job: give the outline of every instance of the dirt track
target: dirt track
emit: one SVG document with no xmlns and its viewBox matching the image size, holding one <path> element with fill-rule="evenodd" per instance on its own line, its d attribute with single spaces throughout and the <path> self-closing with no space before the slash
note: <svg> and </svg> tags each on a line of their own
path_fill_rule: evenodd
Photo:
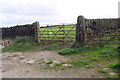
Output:
<svg viewBox="0 0 120 80">
<path fill-rule="evenodd" d="M 52 60 L 56 61 L 65 62 L 71 60 L 69 57 L 65 56 L 57 55 L 59 54 L 53 51 L 40 51 L 38 52 L 20 52 L 6 53 L 2 53 L 2 57 L 3 67 L 2 65 L 3 72 L 2 70 L 3 74 L 3 78 L 91 78 L 95 77 L 98 78 L 98 77 L 100 78 L 105 77 L 100 74 L 98 74 L 95 70 L 95 69 L 79 68 L 68 68 L 64 70 L 60 69 L 52 69 L 44 67 L 46 66 L 45 62 L 48 61 Z M 29 60 L 33 61 L 33 64 L 28 64 L 25 62 L 31 61 Z"/>
</svg>

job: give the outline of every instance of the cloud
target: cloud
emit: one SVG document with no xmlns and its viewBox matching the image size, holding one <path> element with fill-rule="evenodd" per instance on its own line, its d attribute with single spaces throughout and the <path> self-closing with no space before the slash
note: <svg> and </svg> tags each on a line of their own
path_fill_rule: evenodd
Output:
<svg viewBox="0 0 120 80">
<path fill-rule="evenodd" d="M 0 20 L 1 27 L 2 25 L 5 26 L 6 26 L 10 24 L 12 25 L 14 24 L 18 24 L 22 23 L 20 24 L 31 22 L 38 20 L 41 20 L 39 21 L 46 19 L 44 18 L 50 17 L 55 15 L 59 15 L 59 13 L 57 9 L 56 8 L 56 7 L 48 5 L 50 4 L 45 5 L 47 4 L 44 4 L 44 2 L 38 2 L 40 3 L 36 2 L 31 3 L 33 2 L 26 2 L 28 3 L 24 2 L 24 4 L 21 0 L 21 2 L 11 2 L 6 0 L 1 2 L 3 3 L 0 5 L 0 18 L 3 20 Z M 16 0 L 12 0 L 10 1 L 14 1 Z"/>
<path fill-rule="evenodd" d="M 75 24 L 78 15 L 82 15 L 86 18 L 113 18 L 118 16 L 118 1 L 120 0 L 0 0 L 0 26 L 8 26 L 20 24 L 32 23 L 33 22 L 38 21 L 42 24 L 57 23 L 70 23 L 74 22 Z"/>
<path fill-rule="evenodd" d="M 25 5 L 23 4 L 17 5 L 13 4 L 15 5 L 7 4 L 7 6 L 0 6 L 1 7 L 1 11 L 0 12 L 3 14 L 8 14 L 13 15 L 11 14 L 20 15 L 44 15 L 42 16 L 47 15 L 53 15 L 57 13 L 55 12 L 57 12 L 55 8 L 50 6 L 45 6 L 41 4 L 29 4 Z"/>
</svg>

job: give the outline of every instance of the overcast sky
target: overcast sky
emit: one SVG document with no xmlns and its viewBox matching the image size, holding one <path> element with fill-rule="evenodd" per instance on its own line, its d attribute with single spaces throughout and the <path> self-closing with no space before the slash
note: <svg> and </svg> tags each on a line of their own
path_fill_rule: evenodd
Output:
<svg viewBox="0 0 120 80">
<path fill-rule="evenodd" d="M 27 24 L 32 23 L 36 21 L 39 21 L 41 25 L 47 24 L 64 23 L 76 23 L 77 17 L 77 16 L 82 15 L 86 18 L 92 19 L 93 18 L 117 18 L 118 16 L 118 4 L 119 0 L 0 0 L 0 26 L 3 27 L 16 25 L 23 24 Z"/>
</svg>

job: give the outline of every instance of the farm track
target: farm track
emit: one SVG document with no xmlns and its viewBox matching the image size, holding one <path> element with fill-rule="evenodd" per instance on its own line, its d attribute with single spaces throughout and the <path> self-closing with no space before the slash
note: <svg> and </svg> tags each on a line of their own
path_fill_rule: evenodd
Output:
<svg viewBox="0 0 120 80">
<path fill-rule="evenodd" d="M 52 60 L 64 62 L 72 60 L 71 59 L 70 57 L 58 55 L 55 51 L 41 51 L 37 52 L 16 52 L 6 53 L 2 53 L 2 61 L 3 65 L 2 66 L 3 78 L 94 78 L 92 77 L 99 78 L 97 77 L 101 78 L 106 77 L 98 73 L 97 74 L 97 70 L 96 72 L 95 69 L 79 68 L 68 68 L 64 70 L 59 69 L 55 69 L 45 68 L 45 66 L 44 62 L 47 61 Z M 34 64 L 28 64 L 24 62 L 29 60 L 33 60 L 35 61 Z M 38 64 L 41 62 L 43 62 L 42 64 Z"/>
</svg>

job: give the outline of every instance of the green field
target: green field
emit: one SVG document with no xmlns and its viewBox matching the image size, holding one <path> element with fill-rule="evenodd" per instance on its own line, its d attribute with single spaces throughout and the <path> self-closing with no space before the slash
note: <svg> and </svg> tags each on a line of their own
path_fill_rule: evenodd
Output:
<svg viewBox="0 0 120 80">
<path fill-rule="evenodd" d="M 41 40 L 48 40 L 52 41 L 61 40 L 75 40 L 76 31 L 75 31 L 76 29 L 75 25 L 64 25 L 66 26 L 62 26 L 48 27 L 41 27 L 40 30 L 40 35 L 39 35 Z"/>
</svg>

